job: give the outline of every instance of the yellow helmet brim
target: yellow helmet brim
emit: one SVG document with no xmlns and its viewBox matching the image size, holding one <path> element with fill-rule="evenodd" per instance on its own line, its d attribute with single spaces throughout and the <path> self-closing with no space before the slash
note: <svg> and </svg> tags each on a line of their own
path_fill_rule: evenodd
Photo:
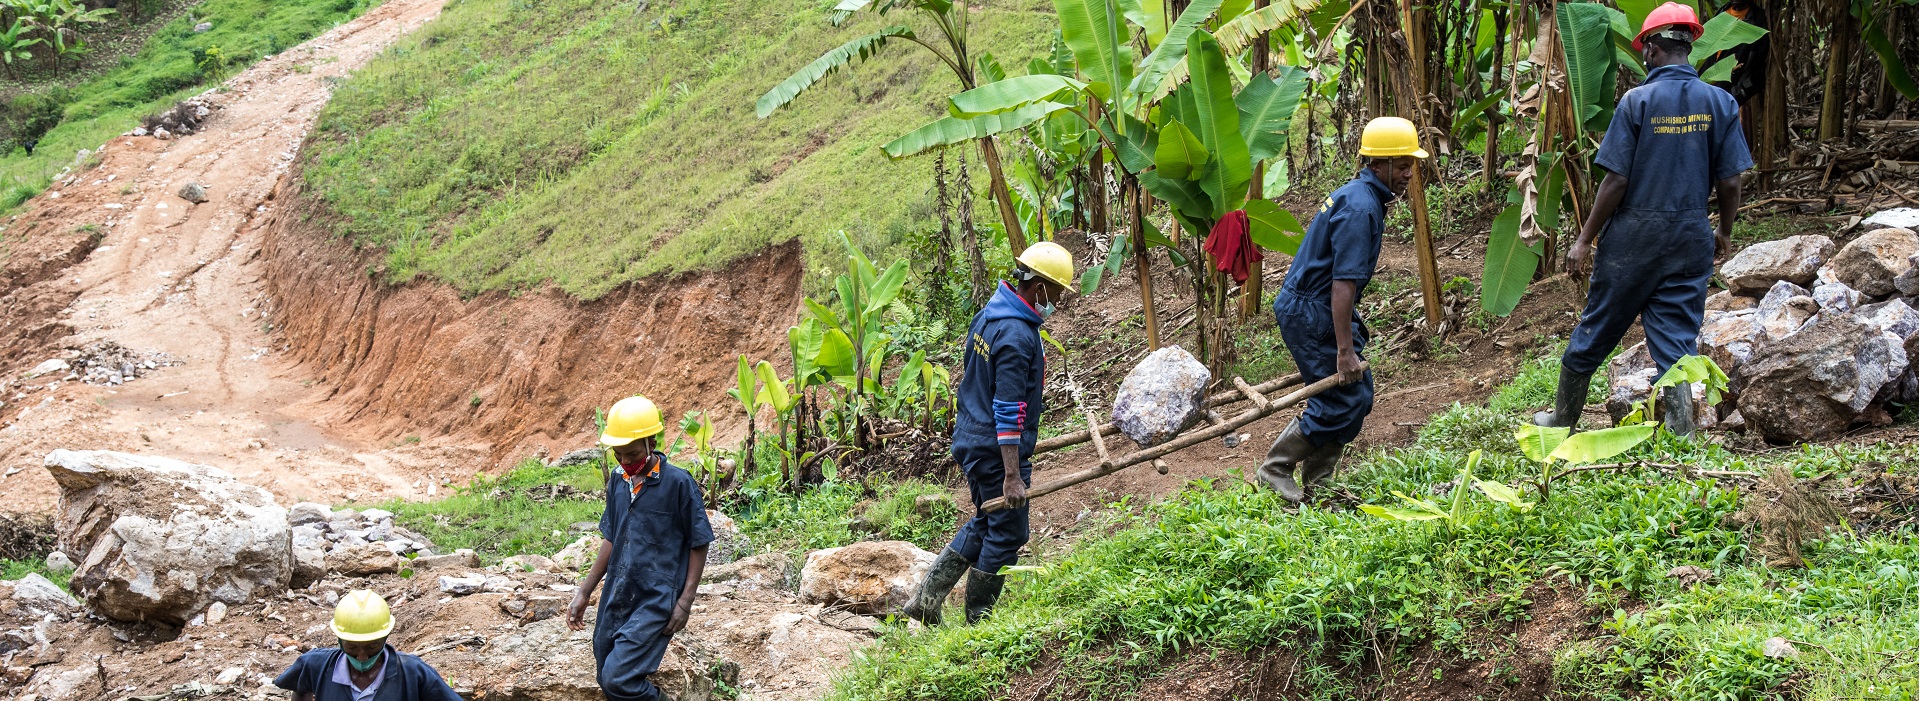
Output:
<svg viewBox="0 0 1920 701">
<path fill-rule="evenodd" d="M 382 639 L 389 636 L 393 627 L 393 623 L 391 619 L 380 630 L 364 633 L 354 633 L 342 630 L 337 623 L 330 626 L 333 632 L 338 639 L 350 642 L 368 642 Z"/>
</svg>

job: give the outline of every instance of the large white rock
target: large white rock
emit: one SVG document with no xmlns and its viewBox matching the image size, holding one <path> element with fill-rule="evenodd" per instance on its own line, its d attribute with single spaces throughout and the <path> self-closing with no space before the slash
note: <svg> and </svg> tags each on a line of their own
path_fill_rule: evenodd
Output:
<svg viewBox="0 0 1920 701">
<path fill-rule="evenodd" d="M 904 541 L 859 542 L 848 546 L 809 552 L 801 574 L 800 595 L 803 602 L 839 606 L 856 613 L 874 615 L 896 612 L 905 605 L 937 556 Z"/>
<path fill-rule="evenodd" d="M 1776 340 L 1788 336 L 1799 330 L 1811 318 L 1820 311 L 1819 304 L 1806 289 L 1785 281 L 1779 281 L 1772 287 L 1758 305 L 1755 320 L 1765 340 Z"/>
<path fill-rule="evenodd" d="M 1206 367 L 1179 346 L 1171 345 L 1155 351 L 1142 360 L 1125 378 L 1115 398 L 1111 418 L 1123 433 L 1143 447 L 1155 445 L 1169 440 L 1205 415 L 1206 389 L 1212 378 Z"/>
<path fill-rule="evenodd" d="M 348 546 L 338 546 L 329 552 L 325 560 L 327 571 L 351 577 L 359 577 L 398 572 L 402 564 L 401 558 L 384 545 L 376 543 L 364 543 Z"/>
<path fill-rule="evenodd" d="M 1861 307 L 1854 312 L 1856 316 L 1879 330 L 1893 335 L 1904 340 L 1914 335 L 1916 330 L 1920 330 L 1920 313 L 1902 301 L 1892 300 Z"/>
<path fill-rule="evenodd" d="M 1751 361 L 1740 369 L 1743 386 L 1737 405 L 1749 427 L 1774 442 L 1810 442 L 1833 438 L 1845 431 L 1889 384 L 1896 382 L 1907 369 L 1909 360 L 1900 338 L 1884 332 L 1854 315 L 1821 315 L 1804 329 L 1786 338 L 1764 345 Z"/>
<path fill-rule="evenodd" d="M 327 523 L 332 512 L 327 505 L 311 502 L 300 502 L 289 508 L 289 523 L 294 526 L 301 526 Z"/>
<path fill-rule="evenodd" d="M 1892 227 L 1912 229 L 1920 229 L 1920 209 L 1908 207 L 1887 209 L 1876 213 L 1861 221 L 1860 225 L 1869 228 Z"/>
<path fill-rule="evenodd" d="M 1872 297 L 1883 297 L 1896 292 L 1894 281 L 1914 266 L 1911 259 L 1920 243 L 1920 238 L 1912 230 L 1901 228 L 1886 228 L 1868 232 L 1850 242 L 1834 256 L 1828 266 L 1834 278 Z"/>
<path fill-rule="evenodd" d="M 1731 377 L 1750 359 L 1760 338 L 1760 328 L 1757 322 L 1757 313 L 1751 309 L 1734 312 L 1706 312 L 1698 340 L 1697 353 L 1708 357 Z"/>
<path fill-rule="evenodd" d="M 84 555 L 72 579 L 72 587 L 100 615 L 127 621 L 151 620 L 178 626 L 217 600 L 233 606 L 285 591 L 292 576 L 292 556 L 287 513 L 266 490 L 241 483 L 217 468 L 169 459 L 105 451 L 55 450 L 43 462 L 62 490 L 56 524 L 61 550 Z"/>
<path fill-rule="evenodd" d="M 1812 291 L 1811 297 L 1816 301 L 1822 313 L 1834 314 L 1851 312 L 1863 303 L 1863 297 L 1860 292 L 1842 283 L 1830 283 L 1816 286 Z"/>
<path fill-rule="evenodd" d="M 0 580 L 0 615 L 13 619 L 15 624 L 31 624 L 49 615 L 64 619 L 78 614 L 82 603 L 52 582 L 38 574 L 30 573 L 17 580 Z"/>
<path fill-rule="evenodd" d="M 582 536 L 552 556 L 552 561 L 560 567 L 582 573 L 591 568 L 598 556 L 598 550 L 602 537 L 597 533 L 591 533 Z"/>
<path fill-rule="evenodd" d="M 1735 294 L 1760 294 L 1770 289 L 1777 282 L 1785 280 L 1801 287 L 1814 282 L 1820 268 L 1833 254 L 1835 246 L 1830 238 L 1820 235 L 1801 235 L 1768 242 L 1757 243 L 1743 249 L 1721 266 L 1721 273 Z"/>
</svg>

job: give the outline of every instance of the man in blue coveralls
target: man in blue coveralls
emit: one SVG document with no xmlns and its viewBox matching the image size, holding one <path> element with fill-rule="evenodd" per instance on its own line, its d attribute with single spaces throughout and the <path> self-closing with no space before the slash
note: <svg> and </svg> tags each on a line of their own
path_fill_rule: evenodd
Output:
<svg viewBox="0 0 1920 701">
<path fill-rule="evenodd" d="M 664 697 L 646 677 L 658 670 L 672 636 L 687 625 L 709 545 L 714 539 L 697 483 L 689 473 L 666 462 L 665 455 L 655 450 L 656 437 L 663 429 L 658 408 L 647 398 L 635 396 L 620 400 L 608 411 L 601 444 L 609 448 L 620 469 L 609 477 L 606 506 L 599 526 L 602 536 L 596 561 L 579 585 L 570 606 L 567 623 L 572 630 L 581 630 L 590 595 L 605 577 L 607 585 L 601 596 L 592 641 L 599 687 L 609 701 L 653 701 Z"/>
<path fill-rule="evenodd" d="M 951 451 L 966 476 L 975 513 L 933 563 L 903 614 L 930 626 L 941 621 L 941 606 L 963 573 L 967 576 L 965 612 L 968 623 L 975 623 L 990 612 L 1004 587 L 1003 567 L 1013 565 L 1029 537 L 1029 512 L 1026 497 L 1043 398 L 1045 355 L 1039 329 L 1073 281 L 1072 255 L 1056 243 L 1038 242 L 1019 255 L 1014 285 L 1003 282 L 985 307 L 973 317 L 964 349 L 963 374 L 956 396 L 958 405 Z M 1004 496 L 1008 509 L 984 513 L 983 503 Z"/>
<path fill-rule="evenodd" d="M 293 692 L 293 701 L 461 701 L 459 697 L 430 665 L 413 655 L 402 653 L 387 642 L 395 625 L 390 606 L 384 598 L 370 590 L 354 590 L 341 597 L 333 613 L 330 629 L 340 642 L 339 647 L 319 648 L 306 652 L 273 681 L 274 686 Z"/>
<path fill-rule="evenodd" d="M 1360 154 L 1365 165 L 1357 176 L 1328 197 L 1308 228 L 1272 306 L 1283 340 L 1307 384 L 1338 374 L 1342 383 L 1309 399 L 1307 409 L 1280 434 L 1257 473 L 1262 482 L 1296 504 L 1306 499 L 1303 484 L 1308 487 L 1333 473 L 1345 446 L 1356 438 L 1374 402 L 1371 372 L 1363 370 L 1362 350 L 1368 342 L 1368 330 L 1356 312 L 1357 303 L 1374 273 L 1380 251 L 1387 206 L 1405 193 L 1418 162 L 1429 154 L 1419 147 L 1416 129 L 1408 119 L 1384 116 L 1370 121 L 1362 132 Z M 1295 467 L 1301 468 L 1301 480 L 1295 481 Z"/>
<path fill-rule="evenodd" d="M 1639 317 L 1651 357 L 1662 374 L 1684 356 L 1695 353 L 1714 263 L 1731 251 L 1730 235 L 1741 197 L 1741 173 L 1753 166 L 1733 98 L 1725 91 L 1701 81 L 1687 57 L 1703 29 L 1691 7 L 1669 2 L 1650 13 L 1634 45 L 1643 51 L 1649 68 L 1645 82 L 1623 96 L 1594 162 L 1607 171 L 1596 195 L 1593 210 L 1567 255 L 1566 270 L 1577 275 L 1593 268 L 1587 304 L 1564 355 L 1554 408 L 1535 414 L 1535 424 L 1574 428 L 1583 410 L 1591 377 Z M 1684 384 L 1666 389 L 1660 399 L 1667 428 L 1680 436 L 1693 432 L 1692 388 Z M 1717 232 L 1708 227 L 1709 191 L 1717 194 L 1720 217 Z M 1597 255 L 1594 241 L 1604 231 Z"/>
</svg>

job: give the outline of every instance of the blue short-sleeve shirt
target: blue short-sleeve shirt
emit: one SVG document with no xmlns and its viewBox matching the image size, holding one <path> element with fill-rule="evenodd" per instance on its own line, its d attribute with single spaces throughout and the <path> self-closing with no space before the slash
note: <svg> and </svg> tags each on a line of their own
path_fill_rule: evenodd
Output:
<svg viewBox="0 0 1920 701">
<path fill-rule="evenodd" d="M 1701 81 L 1692 66 L 1672 65 L 1653 68 L 1644 83 L 1624 95 L 1596 156 L 1595 164 L 1628 179 L 1628 188 L 1620 209 L 1665 219 L 1705 218 L 1710 193 L 1717 182 L 1740 174 L 1754 165 L 1739 122 L 1738 106 L 1727 91 Z"/>
<path fill-rule="evenodd" d="M 1311 221 L 1289 268 L 1283 288 L 1297 296 L 1330 304 L 1332 281 L 1347 280 L 1356 283 L 1356 295 L 1365 289 L 1374 273 L 1381 247 L 1387 206 L 1394 198 L 1391 190 L 1368 169 L 1363 168 L 1357 176 L 1331 194 Z"/>
</svg>

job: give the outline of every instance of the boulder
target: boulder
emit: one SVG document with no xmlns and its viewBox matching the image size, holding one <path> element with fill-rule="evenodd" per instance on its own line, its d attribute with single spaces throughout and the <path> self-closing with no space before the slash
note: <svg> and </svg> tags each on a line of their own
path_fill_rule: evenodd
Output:
<svg viewBox="0 0 1920 701">
<path fill-rule="evenodd" d="M 502 560 L 500 564 L 501 571 L 514 572 L 554 572 L 560 570 L 559 566 L 550 558 L 535 554 L 523 554 L 509 557 Z"/>
<path fill-rule="evenodd" d="M 1808 290 L 1792 283 L 1781 281 L 1772 287 L 1756 308 L 1756 322 L 1764 339 L 1775 340 L 1794 333 L 1819 311 L 1819 305 Z"/>
<path fill-rule="evenodd" d="M 1860 222 L 1860 226 L 1872 228 L 1894 227 L 1912 229 L 1920 229 L 1920 209 L 1908 207 L 1886 209 L 1869 216 Z"/>
<path fill-rule="evenodd" d="M 1821 312 L 1832 314 L 1851 312 L 1863 302 L 1863 297 L 1860 292 L 1842 283 L 1835 282 L 1816 286 L 1811 295 L 1818 305 Z"/>
<path fill-rule="evenodd" d="M 1853 423 L 1887 384 L 1896 381 L 1907 368 L 1908 356 L 1900 338 L 1882 331 L 1855 315 L 1821 315 L 1805 328 L 1785 338 L 1762 346 L 1752 359 L 1738 371 L 1743 385 L 1737 406 L 1749 427 L 1773 442 L 1811 442 L 1837 437 Z"/>
<path fill-rule="evenodd" d="M 383 522 L 390 522 L 394 516 L 392 512 L 377 508 L 373 508 L 362 511 L 361 514 L 370 524 L 379 524 Z M 385 524 L 389 529 L 392 527 L 390 523 Z"/>
<path fill-rule="evenodd" d="M 293 573 L 289 586 L 294 589 L 302 589 L 323 578 L 326 573 L 326 557 L 330 544 L 325 537 L 325 533 L 316 525 L 301 525 L 292 528 Z"/>
<path fill-rule="evenodd" d="M 356 510 L 349 508 L 332 511 L 328 519 L 330 530 L 339 531 L 360 530 L 366 527 L 366 519 Z"/>
<path fill-rule="evenodd" d="M 582 536 L 552 556 L 552 561 L 561 568 L 583 573 L 590 569 L 597 557 L 599 545 L 602 539 L 599 533 L 592 533 Z"/>
<path fill-rule="evenodd" d="M 1170 345 L 1155 351 L 1142 360 L 1125 378 L 1115 398 L 1111 418 L 1123 433 L 1143 447 L 1166 442 L 1204 416 L 1206 409 L 1206 389 L 1212 378 L 1208 369 L 1181 347 Z"/>
<path fill-rule="evenodd" d="M 732 582 L 739 586 L 776 590 L 785 589 L 793 573 L 793 559 L 785 553 L 765 553 L 703 570 L 701 578 L 702 583 Z"/>
<path fill-rule="evenodd" d="M 289 524 L 293 526 L 307 526 L 327 523 L 332 512 L 328 506 L 312 502 L 300 502 L 289 508 L 288 513 Z"/>
<path fill-rule="evenodd" d="M 1830 238 L 1820 235 L 1801 235 L 1773 241 L 1754 244 L 1743 249 L 1721 267 L 1721 273 L 1735 294 L 1757 295 L 1771 289 L 1777 281 L 1785 281 L 1804 286 L 1814 281 L 1822 264 L 1832 256 L 1835 246 Z"/>
<path fill-rule="evenodd" d="M 204 186 L 194 182 L 187 182 L 180 189 L 177 194 L 181 198 L 195 204 L 203 203 L 209 200 Z"/>
<path fill-rule="evenodd" d="M 470 549 L 456 549 L 453 553 L 440 555 L 425 555 L 412 559 L 406 564 L 414 570 L 466 568 L 479 568 L 480 562 L 476 552 Z"/>
<path fill-rule="evenodd" d="M 1706 311 L 1698 340 L 1698 353 L 1711 359 L 1730 377 L 1751 358 L 1760 336 L 1756 310 L 1749 309 L 1736 312 Z"/>
<path fill-rule="evenodd" d="M 1902 301 L 1892 300 L 1861 307 L 1854 312 L 1856 316 L 1883 332 L 1889 333 L 1904 340 L 1913 335 L 1920 327 L 1920 313 Z"/>
<path fill-rule="evenodd" d="M 239 482 L 221 469 L 163 458 L 104 451 L 55 450 L 43 462 L 62 490 L 56 525 L 62 551 L 84 555 L 71 581 L 72 587 L 98 614 L 122 621 L 152 620 L 177 627 L 216 600 L 233 606 L 286 591 L 292 576 L 293 562 L 287 513 L 266 490 Z"/>
<path fill-rule="evenodd" d="M 1834 278 L 1872 297 L 1882 297 L 1893 294 L 1896 289 L 1894 280 L 1913 268 L 1912 256 L 1920 243 L 1920 238 L 1912 230 L 1901 228 L 1886 228 L 1868 232 L 1850 242 L 1837 253 L 1828 264 Z"/>
<path fill-rule="evenodd" d="M 460 576 L 443 575 L 438 578 L 438 584 L 440 592 L 458 596 L 464 596 L 480 592 L 487 583 L 487 576 L 479 573 L 468 573 Z"/>
<path fill-rule="evenodd" d="M 1630 413 L 1633 405 L 1646 400 L 1651 394 L 1651 386 L 1657 379 L 1657 369 L 1643 341 L 1619 353 L 1607 365 L 1609 391 L 1605 405 L 1613 424 L 1617 424 Z"/>
<path fill-rule="evenodd" d="M 330 572 L 350 577 L 360 577 L 399 572 L 403 560 L 385 546 L 377 543 L 363 543 L 358 545 L 336 547 L 326 557 L 326 568 Z"/>
<path fill-rule="evenodd" d="M 49 580 L 36 573 L 30 573 L 17 580 L 0 580 L 0 620 L 11 619 L 17 624 L 31 624 L 51 615 L 63 620 L 76 616 L 81 612 L 81 602 Z"/>
<path fill-rule="evenodd" d="M 935 559 L 935 555 L 904 541 L 871 541 L 810 552 L 802 569 L 799 594 L 803 602 L 841 607 L 854 613 L 876 615 L 896 612 L 904 606 Z"/>
<path fill-rule="evenodd" d="M 1757 307 L 1759 300 L 1755 297 L 1743 295 L 1736 295 L 1726 291 L 1722 291 L 1709 296 L 1706 301 L 1705 308 L 1707 312 L 1720 311 L 1736 311 L 1752 309 Z"/>
<path fill-rule="evenodd" d="M 734 520 L 722 512 L 710 509 L 705 512 L 715 539 L 708 546 L 705 566 L 712 567 L 732 561 L 748 548 L 748 542 L 740 532 Z M 581 567 L 581 572 L 587 568 Z"/>
<path fill-rule="evenodd" d="M 47 570 L 55 574 L 69 574 L 78 567 L 64 552 L 56 550 L 46 555 L 45 562 Z"/>
<path fill-rule="evenodd" d="M 1909 256 L 1909 265 L 1906 271 L 1895 277 L 1892 283 L 1899 295 L 1906 298 L 1913 298 L 1920 293 L 1920 277 L 1916 277 L 1920 272 L 1920 256 Z"/>
</svg>

